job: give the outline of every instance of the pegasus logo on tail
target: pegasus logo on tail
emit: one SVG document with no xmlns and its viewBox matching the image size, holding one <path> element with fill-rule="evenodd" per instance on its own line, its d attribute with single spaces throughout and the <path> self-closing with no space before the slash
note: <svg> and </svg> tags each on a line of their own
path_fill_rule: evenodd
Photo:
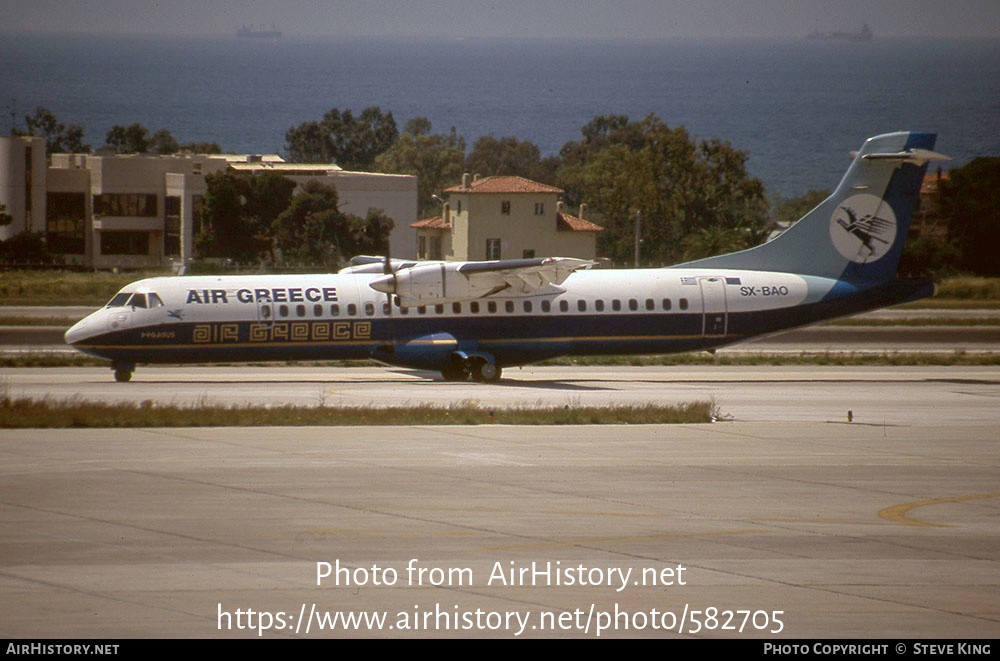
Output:
<svg viewBox="0 0 1000 661">
<path fill-rule="evenodd" d="M 866 263 L 876 261 L 885 255 L 891 247 L 896 237 L 897 223 L 891 207 L 883 203 L 880 198 L 870 194 L 860 194 L 851 197 L 838 207 L 831 217 L 830 224 L 830 235 L 835 247 L 842 256 L 856 263 Z"/>
</svg>

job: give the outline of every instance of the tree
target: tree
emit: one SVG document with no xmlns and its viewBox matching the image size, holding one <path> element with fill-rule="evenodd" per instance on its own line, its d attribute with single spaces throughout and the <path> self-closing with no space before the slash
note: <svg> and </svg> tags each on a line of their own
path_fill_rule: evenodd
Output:
<svg viewBox="0 0 1000 661">
<path fill-rule="evenodd" d="M 255 175 L 221 172 L 206 175 L 207 190 L 202 203 L 202 223 L 195 240 L 195 252 L 200 257 L 220 257 L 234 259 L 241 262 L 257 262 L 264 254 L 272 254 L 274 248 L 273 229 L 275 221 L 291 203 L 295 183 L 279 174 L 271 172 Z"/>
<path fill-rule="evenodd" d="M 339 197 L 335 188 L 314 180 L 306 183 L 301 192 L 293 198 L 289 207 L 276 218 L 274 225 L 274 239 L 284 261 L 302 264 L 322 264 L 330 268 L 341 265 L 355 254 L 385 251 L 393 222 L 379 210 L 370 209 L 366 218 L 343 213 L 339 208 Z"/>
<path fill-rule="evenodd" d="M 128 127 L 116 125 L 106 134 L 106 144 L 114 149 L 118 154 L 129 153 L 135 153 L 144 154 L 150 152 L 151 142 L 148 136 L 149 130 L 136 122 Z"/>
<path fill-rule="evenodd" d="M 431 196 L 461 179 L 465 157 L 465 140 L 452 129 L 448 135 L 430 133 L 431 127 L 430 121 L 425 118 L 414 118 L 408 122 L 404 131 L 388 150 L 376 157 L 375 166 L 378 171 L 397 174 L 408 174 L 417 176 L 418 194 L 418 216 L 430 215 L 439 209 L 439 204 Z"/>
<path fill-rule="evenodd" d="M 23 231 L 4 241 L 0 241 L 0 262 L 19 264 L 48 264 L 55 263 L 57 258 L 50 253 L 43 233 L 34 233 Z"/>
<path fill-rule="evenodd" d="M 950 172 L 948 179 L 942 181 L 939 187 L 939 208 L 947 223 L 949 239 L 961 254 L 959 266 L 977 275 L 1000 276 L 1000 263 L 996 258 L 996 247 L 1000 238 L 1000 157 L 980 157 L 974 159 L 966 165 Z"/>
<path fill-rule="evenodd" d="M 68 127 L 58 121 L 51 111 L 42 107 L 38 107 L 33 116 L 26 116 L 25 121 L 27 129 L 24 133 L 15 130 L 13 135 L 27 135 L 45 138 L 47 153 L 90 153 L 91 147 L 83 142 L 84 131 L 81 125 L 73 124 Z"/>
<path fill-rule="evenodd" d="M 629 122 L 625 116 L 599 116 L 583 128 L 584 140 L 567 144 L 562 151 L 563 165 L 557 173 L 557 185 L 565 189 L 570 204 L 588 201 L 600 214 L 598 221 L 606 228 L 599 239 L 601 253 L 617 261 L 630 261 L 634 250 L 634 225 L 636 213 L 641 213 L 642 260 L 658 264 L 674 263 L 696 245 L 727 245 L 736 248 L 750 247 L 764 240 L 769 230 L 765 190 L 761 182 L 746 173 L 746 154 L 717 139 L 697 141 L 682 127 L 671 129 L 652 114 L 639 122 Z M 685 249 L 684 238 L 700 232 L 703 237 L 690 239 Z"/>
<path fill-rule="evenodd" d="M 801 196 L 781 201 L 777 207 L 775 215 L 775 224 L 784 227 L 798 220 L 830 196 L 830 191 L 826 189 L 809 190 Z"/>
<path fill-rule="evenodd" d="M 520 141 L 515 137 L 505 137 L 498 140 L 492 136 L 482 136 L 474 143 L 473 148 L 466 161 L 466 171 L 484 175 L 519 176 L 546 184 L 554 184 L 556 170 L 560 159 L 552 157 L 542 160 L 539 148 L 530 141 Z"/>
<path fill-rule="evenodd" d="M 154 133 L 150 141 L 150 146 L 153 153 L 165 155 L 177 153 L 180 149 L 179 143 L 167 129 L 162 129 Z"/>
<path fill-rule="evenodd" d="M 399 136 L 398 129 L 391 112 L 383 114 L 379 107 L 367 107 L 356 119 L 350 109 L 342 111 L 333 107 L 320 122 L 308 121 L 286 131 L 286 151 L 289 160 L 295 162 L 334 162 L 346 170 L 372 170 L 376 156 L 389 149 Z"/>
<path fill-rule="evenodd" d="M 217 142 L 190 142 L 179 145 L 176 151 L 179 153 L 202 154 L 222 154 L 222 148 Z"/>
</svg>

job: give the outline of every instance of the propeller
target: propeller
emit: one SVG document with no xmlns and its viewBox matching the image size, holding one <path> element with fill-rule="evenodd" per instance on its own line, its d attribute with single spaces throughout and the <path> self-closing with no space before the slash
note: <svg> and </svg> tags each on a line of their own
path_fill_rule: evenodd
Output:
<svg viewBox="0 0 1000 661">
<path fill-rule="evenodd" d="M 387 350 L 390 354 L 394 351 L 395 343 L 395 338 L 393 330 L 393 293 L 387 292 L 387 313 L 388 345 Z M 396 271 L 392 268 L 391 257 L 391 242 L 387 239 L 385 248 L 384 268 L 383 270 L 385 275 L 391 275 L 393 283 L 393 291 L 396 291 L 397 278 Z"/>
</svg>

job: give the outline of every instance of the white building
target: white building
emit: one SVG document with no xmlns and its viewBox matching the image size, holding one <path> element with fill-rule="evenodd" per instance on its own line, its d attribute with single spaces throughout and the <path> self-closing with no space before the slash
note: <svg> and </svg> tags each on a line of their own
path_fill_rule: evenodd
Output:
<svg viewBox="0 0 1000 661">
<path fill-rule="evenodd" d="M 380 209 L 396 223 L 390 238 L 392 254 L 404 258 L 416 257 L 410 225 L 416 218 L 417 181 L 414 176 L 345 171 L 333 164 L 290 164 L 277 156 L 189 155 L 117 155 L 53 154 L 47 165 L 44 139 L 29 137 L 0 137 L 0 202 L 14 221 L 0 228 L 0 241 L 25 231 L 45 234 L 50 252 L 63 256 L 66 262 L 100 268 L 151 267 L 190 262 L 192 258 L 195 201 L 206 192 L 205 175 L 222 171 L 249 172 L 277 171 L 300 185 L 311 179 L 336 186 L 343 211 L 364 217 L 370 208 Z"/>
</svg>

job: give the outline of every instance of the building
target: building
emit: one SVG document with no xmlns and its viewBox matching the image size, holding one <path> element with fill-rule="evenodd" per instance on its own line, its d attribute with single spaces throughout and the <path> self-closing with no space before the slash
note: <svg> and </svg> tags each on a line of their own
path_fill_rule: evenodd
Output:
<svg viewBox="0 0 1000 661">
<path fill-rule="evenodd" d="M 417 258 L 463 261 L 513 259 L 554 256 L 596 259 L 596 237 L 601 227 L 583 218 L 585 207 L 581 207 L 581 216 L 573 216 L 563 211 L 559 196 L 563 193 L 561 189 L 519 177 L 497 176 L 474 178 L 464 174 L 462 184 L 445 190 L 449 200 L 443 205 L 442 216 L 422 220 L 410 225 L 417 231 Z"/>
<path fill-rule="evenodd" d="M 134 268 L 188 264 L 192 258 L 196 202 L 206 191 L 205 175 L 220 172 L 278 172 L 301 185 L 314 179 L 336 186 L 343 211 L 364 217 L 370 208 L 379 208 L 397 223 L 390 238 L 392 253 L 406 259 L 415 257 L 410 224 L 416 217 L 416 178 L 412 176 L 345 171 L 333 164 L 291 164 L 276 156 L 242 155 L 121 155 L 53 154 L 47 164 L 44 139 L 32 137 L 0 137 L 0 202 L 14 221 L 0 228 L 0 239 L 5 240 L 25 230 L 46 235 L 49 252 L 62 256 L 67 263 L 99 268 Z"/>
</svg>

